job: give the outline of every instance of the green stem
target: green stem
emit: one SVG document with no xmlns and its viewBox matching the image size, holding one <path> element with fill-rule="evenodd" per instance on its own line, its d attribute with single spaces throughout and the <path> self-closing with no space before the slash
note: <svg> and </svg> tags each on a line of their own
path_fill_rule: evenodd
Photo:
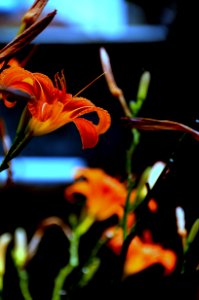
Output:
<svg viewBox="0 0 199 300">
<path fill-rule="evenodd" d="M 71 273 L 74 268 L 78 266 L 79 262 L 79 256 L 78 252 L 79 248 L 79 242 L 80 236 L 74 231 L 71 235 L 70 244 L 70 248 L 69 250 L 70 254 L 69 263 L 60 270 L 56 278 L 55 279 L 55 283 L 52 296 L 52 300 L 60 300 L 61 298 L 61 292 L 63 288 L 65 280 L 66 280 L 67 276 Z"/>
<path fill-rule="evenodd" d="M 2 296 L 3 286 L 3 276 L 4 275 L 0 274 L 0 300 L 1 300 Z"/>
<path fill-rule="evenodd" d="M 87 232 L 89 228 L 90 228 L 94 221 L 94 218 L 88 215 L 89 216 L 86 216 L 80 224 L 76 227 L 71 236 L 70 243 L 70 264 L 75 267 L 78 266 L 79 262 L 79 256 L 78 254 L 80 237 Z"/>
<path fill-rule="evenodd" d="M 79 248 L 79 243 L 80 235 L 75 232 L 77 231 L 75 231 L 71 234 L 70 245 L 69 253 L 70 253 L 69 263 L 60 270 L 56 278 L 55 277 L 55 282 L 52 296 L 52 300 L 60 300 L 61 298 L 61 292 L 63 288 L 65 280 L 66 280 L 67 276 L 71 273 L 74 268 L 78 266 L 79 262 L 79 256 L 78 252 Z"/>
<path fill-rule="evenodd" d="M 123 233 L 124 241 L 127 237 L 127 218 L 130 206 L 130 198 L 131 192 L 134 186 L 133 182 L 131 186 L 129 184 L 128 191 L 128 192 L 125 204 L 124 210 L 124 214 L 122 222 L 123 229 Z"/>
<path fill-rule="evenodd" d="M 128 151 L 127 150 L 126 162 L 127 180 L 127 186 L 128 192 L 125 204 L 124 210 L 124 214 L 122 222 L 124 239 L 125 240 L 127 236 L 127 218 L 129 210 L 130 204 L 130 198 L 131 192 L 134 186 L 135 186 L 135 182 L 133 181 L 132 174 L 132 157 L 134 152 L 136 148 L 139 143 L 140 138 L 140 134 L 138 130 L 137 129 L 133 129 L 132 132 L 133 136 L 133 140 Z"/>
<path fill-rule="evenodd" d="M 27 132 L 24 136 L 16 138 L 16 139 L 13 143 L 0 166 L 0 172 L 8 168 L 9 168 L 9 162 L 19 154 L 24 148 L 32 138 L 33 136 L 32 132 Z"/>
<path fill-rule="evenodd" d="M 70 245 L 70 255 L 69 264 L 73 267 L 75 267 L 79 265 L 79 254 L 78 252 L 79 248 L 79 244 L 80 236 L 75 232 L 73 232 L 71 236 Z"/>
<path fill-rule="evenodd" d="M 28 279 L 28 275 L 26 271 L 24 270 L 19 270 L 18 268 L 19 282 L 19 283 L 21 291 L 22 294 L 24 299 L 27 300 L 32 300 L 32 297 L 29 290 L 28 284 L 29 280 Z"/>
<path fill-rule="evenodd" d="M 66 266 L 62 268 L 58 274 L 58 275 L 55 280 L 55 283 L 53 291 L 52 300 L 60 300 L 61 298 L 61 292 L 63 288 L 65 280 L 66 280 L 67 276 L 71 273 L 73 269 L 79 265 L 79 245 L 80 239 L 83 234 L 87 232 L 87 231 L 93 223 L 94 221 L 93 217 L 87 216 L 74 230 L 71 235 L 70 240 L 70 247 L 69 251 L 70 255 L 69 262 Z"/>
<path fill-rule="evenodd" d="M 74 268 L 75 267 L 70 264 L 64 266 L 60 271 L 58 275 L 55 280 L 55 283 L 52 296 L 52 300 L 60 300 L 61 298 L 61 293 L 65 280 L 70 273 L 71 273 Z"/>
<path fill-rule="evenodd" d="M 132 168 L 131 164 L 132 160 L 132 156 L 136 148 L 139 143 L 140 139 L 140 133 L 137 129 L 133 128 L 135 129 L 132 129 L 133 140 L 131 144 L 129 149 L 127 150 L 126 163 L 126 169 L 128 178 L 128 182 L 132 180 L 132 175 L 131 177 L 132 172 Z"/>
</svg>

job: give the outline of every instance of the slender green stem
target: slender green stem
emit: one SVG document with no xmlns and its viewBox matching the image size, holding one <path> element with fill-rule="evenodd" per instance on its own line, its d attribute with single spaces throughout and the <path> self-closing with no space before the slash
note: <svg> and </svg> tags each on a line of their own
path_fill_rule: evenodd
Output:
<svg viewBox="0 0 199 300">
<path fill-rule="evenodd" d="M 0 274 L 0 300 L 2 299 L 3 283 L 3 275 Z"/>
<path fill-rule="evenodd" d="M 132 131 L 133 139 L 129 149 L 128 149 L 126 158 L 126 162 L 127 180 L 127 186 L 128 192 L 125 204 L 124 211 L 123 221 L 122 221 L 124 240 L 125 240 L 127 236 L 127 218 L 129 210 L 130 204 L 130 198 L 131 192 L 134 186 L 135 186 L 135 182 L 133 181 L 132 174 L 132 157 L 134 152 L 136 148 L 139 143 L 140 138 L 140 134 L 138 130 L 134 129 Z"/>
<path fill-rule="evenodd" d="M 70 248 L 69 250 L 70 254 L 69 263 L 60 270 L 56 278 L 55 277 L 55 282 L 52 296 L 52 300 L 60 300 L 61 298 L 61 292 L 63 288 L 65 280 L 66 280 L 67 276 L 71 273 L 74 268 L 78 266 L 79 262 L 79 252 L 78 254 L 79 246 L 79 242 L 80 236 L 74 231 L 71 235 L 70 244 Z"/>
<path fill-rule="evenodd" d="M 185 273 L 186 269 L 186 256 L 189 251 L 192 244 L 195 240 L 197 236 L 199 233 L 199 218 L 197 218 L 194 222 L 192 226 L 188 235 L 189 236 L 182 236 L 182 242 L 183 250 L 184 260 L 182 266 L 181 273 Z M 196 270 L 198 270 L 199 269 L 197 265 Z"/>
<path fill-rule="evenodd" d="M 61 291 L 62 291 L 65 280 L 70 273 L 71 273 L 74 268 L 75 267 L 70 264 L 64 266 L 60 271 L 58 275 L 55 280 L 55 283 L 52 296 L 52 300 L 60 300 L 61 298 Z"/>
<path fill-rule="evenodd" d="M 63 288 L 65 280 L 66 280 L 67 276 L 71 273 L 73 269 L 79 265 L 79 252 L 78 254 L 79 246 L 79 242 L 80 236 L 75 230 L 71 235 L 70 244 L 69 254 L 70 253 L 69 263 L 60 270 L 56 278 L 55 277 L 55 282 L 52 296 L 52 300 L 60 300 L 61 298 L 61 292 Z"/>
<path fill-rule="evenodd" d="M 128 192 L 125 204 L 124 210 L 124 214 L 122 222 L 123 229 L 123 233 L 124 241 L 127 237 L 127 218 L 129 210 L 130 204 L 130 198 L 131 192 L 134 186 L 134 184 L 130 185 L 132 186 L 129 185 L 128 190 Z"/>
<path fill-rule="evenodd" d="M 69 263 L 61 269 L 57 276 L 55 280 L 55 283 L 53 291 L 52 300 L 60 300 L 61 298 L 61 292 L 63 288 L 64 284 L 65 281 L 67 277 L 73 270 L 75 268 L 79 265 L 79 245 L 80 239 L 83 234 L 87 232 L 87 231 L 93 223 L 94 221 L 93 217 L 88 216 L 87 217 L 83 219 L 83 220 L 73 231 L 70 238 L 70 242 L 69 255 L 70 253 Z"/>
<path fill-rule="evenodd" d="M 80 237 L 87 232 L 90 227 L 93 223 L 94 222 L 94 218 L 88 215 L 89 216 L 86 216 L 80 224 L 76 227 L 71 235 L 70 244 L 70 264 L 75 267 L 78 266 L 79 262 L 79 255 L 78 253 L 79 249 L 79 245 Z"/>
<path fill-rule="evenodd" d="M 74 267 L 78 266 L 79 262 L 79 252 L 78 254 L 79 246 L 79 242 L 80 236 L 75 232 L 73 232 L 71 236 L 70 245 L 70 255 L 69 264 L 73 267 Z"/>
<path fill-rule="evenodd" d="M 18 269 L 19 283 L 21 291 L 22 294 L 24 299 L 27 300 L 32 300 L 32 297 L 29 290 L 28 283 L 29 283 L 28 276 L 27 272 L 24 270 L 22 270 Z"/>
<path fill-rule="evenodd" d="M 138 130 L 136 129 L 132 129 L 132 131 L 133 139 L 129 149 L 127 150 L 126 163 L 126 169 L 128 178 L 128 182 L 132 180 L 132 175 L 131 177 L 132 172 L 132 168 L 131 164 L 132 160 L 132 156 L 136 148 L 139 143 L 140 139 L 140 134 Z"/>
</svg>

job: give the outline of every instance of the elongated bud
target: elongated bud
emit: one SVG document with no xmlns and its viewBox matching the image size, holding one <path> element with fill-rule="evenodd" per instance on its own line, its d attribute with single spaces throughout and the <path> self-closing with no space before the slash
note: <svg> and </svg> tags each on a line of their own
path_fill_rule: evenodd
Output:
<svg viewBox="0 0 199 300">
<path fill-rule="evenodd" d="M 44 8 L 48 1 L 49 0 L 35 0 L 33 4 L 24 15 L 22 19 L 22 23 L 19 32 L 19 34 L 23 32 L 24 30 L 30 26 L 35 22 L 36 22 L 39 17 L 41 14 Z"/>
<path fill-rule="evenodd" d="M 137 101 L 130 101 L 129 106 L 132 112 L 132 115 L 135 117 L 138 113 L 140 109 L 141 109 L 144 102 L 147 96 L 149 86 L 150 82 L 150 77 L 151 77 L 149 72 L 147 71 L 145 71 L 142 75 L 140 79 L 136 100 Z"/>
<path fill-rule="evenodd" d="M 28 252 L 27 249 L 27 236 L 25 230 L 22 228 L 17 228 L 15 231 L 15 242 L 13 252 L 13 257 L 16 264 L 19 268 L 23 268 L 25 266 L 27 259 Z"/>
<path fill-rule="evenodd" d="M 185 226 L 185 218 L 184 209 L 183 211 L 182 207 L 178 207 L 176 208 L 176 212 L 177 228 L 178 233 L 181 237 L 185 237 L 187 234 L 187 232 Z"/>
<path fill-rule="evenodd" d="M 110 60 L 108 54 L 104 48 L 102 48 L 104 47 L 100 48 L 100 57 L 103 70 L 105 74 L 106 79 L 109 89 L 113 96 L 118 97 L 119 97 L 123 94 L 121 89 L 117 86 L 112 70 Z"/>
<path fill-rule="evenodd" d="M 6 258 L 6 251 L 8 246 L 10 242 L 12 237 L 11 236 L 9 233 L 5 233 L 0 236 L 0 292 L 3 288 L 3 277 L 5 272 Z"/>
<path fill-rule="evenodd" d="M 147 96 L 149 86 L 151 77 L 150 73 L 147 71 L 145 71 L 142 75 L 140 79 L 140 81 L 137 94 L 137 100 L 140 99 L 145 100 Z"/>
<path fill-rule="evenodd" d="M 159 161 L 155 163 L 152 167 L 150 171 L 149 176 L 147 181 L 150 188 L 151 189 L 152 189 L 162 172 L 166 164 L 164 162 L 160 161 Z"/>
<path fill-rule="evenodd" d="M 185 227 L 185 216 L 184 211 L 181 207 L 177 207 L 176 210 L 177 229 L 177 231 L 179 235 L 181 238 L 183 250 L 184 254 L 186 252 L 188 248 L 187 247 L 187 231 Z"/>
</svg>

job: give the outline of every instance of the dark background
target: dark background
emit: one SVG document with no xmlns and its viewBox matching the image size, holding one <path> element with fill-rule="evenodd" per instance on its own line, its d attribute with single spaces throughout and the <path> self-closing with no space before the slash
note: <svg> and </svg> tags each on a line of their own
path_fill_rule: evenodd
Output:
<svg viewBox="0 0 199 300">
<path fill-rule="evenodd" d="M 52 78 L 57 71 L 64 69 L 67 84 L 68 92 L 75 94 L 102 72 L 99 56 L 99 50 L 101 46 L 105 47 L 110 57 L 112 67 L 118 86 L 122 89 L 127 100 L 133 100 L 136 95 L 139 79 L 143 71 L 147 69 L 151 74 L 151 82 L 147 99 L 139 115 L 143 117 L 166 119 L 182 122 L 199 130 L 197 121 L 198 115 L 198 96 L 197 87 L 198 77 L 196 72 L 198 60 L 196 46 L 198 37 L 196 27 L 197 21 L 194 16 L 194 6 L 190 4 L 184 5 L 178 0 L 176 18 L 169 28 L 169 34 L 166 41 L 146 43 L 106 43 L 101 42 L 90 44 L 40 44 L 34 55 L 25 67 L 34 72 L 42 72 Z M 188 135 L 180 145 L 177 143 L 182 133 L 172 132 L 142 132 L 141 141 L 132 164 L 135 173 L 139 174 L 148 166 L 159 160 L 167 161 L 175 150 L 174 163 L 166 178 L 159 185 L 155 194 L 161 210 L 161 219 L 158 218 L 149 225 L 146 219 L 145 224 L 151 227 L 162 242 L 174 248 L 179 248 L 179 240 L 176 238 L 174 208 L 179 205 L 185 209 L 187 230 L 189 230 L 194 221 L 198 216 L 198 196 L 199 144 Z M 130 141 L 130 129 L 122 126 L 120 119 L 123 114 L 119 104 L 116 99 L 111 96 L 103 77 L 86 90 L 82 94 L 97 105 L 109 111 L 112 117 L 112 125 L 109 131 L 100 137 L 100 141 L 94 149 L 82 150 L 79 136 L 75 128 L 70 124 L 49 135 L 34 138 L 21 155 L 32 156 L 79 156 L 85 158 L 89 167 L 99 167 L 111 174 L 118 177 L 125 178 L 125 157 Z M 0 226 L 2 232 L 12 232 L 18 225 L 26 228 L 30 237 L 39 223 L 44 218 L 55 214 L 67 220 L 68 208 L 63 196 L 64 186 L 49 187 L 45 186 L 25 186 L 17 185 L 10 189 L 2 187 L 0 191 L 0 198 L 3 203 L 0 212 Z M 43 298 L 48 299 L 48 282 L 52 282 L 52 274 L 58 268 L 53 257 L 59 254 L 64 255 L 57 245 L 62 238 L 56 229 L 51 231 L 42 245 L 40 255 L 34 262 L 37 267 L 29 266 L 33 277 L 38 277 L 40 281 L 45 275 L 47 284 L 38 284 L 38 294 L 35 299 Z M 171 285 L 164 282 L 162 288 L 168 297 L 173 290 L 184 299 L 196 299 L 195 284 L 195 278 L 190 284 L 187 279 L 184 283 L 175 281 Z M 22 105 L 18 104 L 16 108 L 9 111 L 1 105 L 1 114 L 5 117 L 9 134 L 13 137 Z M 136 292 L 141 291 L 140 285 L 147 280 L 141 276 L 137 280 L 137 287 L 131 284 Z M 198 262 L 198 241 L 193 250 L 194 256 L 190 263 Z M 157 13 L 153 18 L 147 17 L 150 23 L 159 21 Z M 8 289 L 5 299 L 9 299 L 11 291 Z M 51 237 L 57 238 L 57 244 L 51 242 Z M 153 295 L 155 287 L 147 290 Z M 44 254 L 44 244 L 48 251 L 48 255 Z M 53 262 L 53 272 L 49 265 Z M 40 272 L 35 271 L 36 267 L 40 268 Z M 157 299 L 161 295 L 156 292 Z M 64 261 L 60 259 L 60 265 Z"/>
</svg>

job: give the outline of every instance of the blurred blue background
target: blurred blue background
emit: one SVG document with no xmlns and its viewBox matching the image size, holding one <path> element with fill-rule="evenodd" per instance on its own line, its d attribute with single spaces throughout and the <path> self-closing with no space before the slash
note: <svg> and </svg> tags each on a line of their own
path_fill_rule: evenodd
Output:
<svg viewBox="0 0 199 300">
<path fill-rule="evenodd" d="M 104 46 L 109 55 L 116 80 L 120 88 L 122 88 L 127 101 L 133 100 L 136 96 L 139 80 L 142 72 L 146 70 L 150 72 L 152 78 L 147 99 L 141 111 L 140 116 L 175 120 L 197 128 L 196 119 L 197 113 L 194 88 L 196 79 L 192 74 L 194 68 L 196 56 L 195 39 L 191 38 L 194 28 L 193 7 L 183 5 L 181 1 L 174 0 L 154 1 L 147 2 L 140 0 L 132 1 L 128 0 L 102 1 L 91 0 L 77 1 L 56 1 L 52 0 L 47 3 L 44 14 L 57 8 L 57 13 L 53 21 L 19 56 L 26 55 L 37 44 L 38 46 L 26 67 L 33 72 L 41 72 L 47 74 L 52 80 L 55 73 L 64 68 L 68 92 L 75 94 L 100 74 L 102 70 L 99 55 L 99 48 Z M 110 94 L 104 77 L 102 77 L 81 94 L 110 112 L 112 117 L 112 125 L 109 131 L 100 137 L 98 145 L 93 149 L 82 150 L 79 134 L 73 124 L 69 124 L 50 134 L 34 138 L 19 156 L 29 157 L 79 158 L 84 165 L 104 168 L 106 171 L 115 175 L 121 174 L 125 176 L 125 155 L 129 144 L 130 130 L 121 126 L 120 119 L 123 113 L 117 100 Z M 136 158 L 134 164 L 135 171 L 140 172 L 148 164 L 152 164 L 157 160 L 167 160 L 179 137 L 179 133 L 148 133 L 143 133 L 140 147 L 136 153 Z M 34 1 L 13 1 L 0 2 L 0 42 L 1 48 L 14 37 L 18 29 L 21 17 Z M 14 109 L 8 109 L 0 102 L 0 116 L 5 119 L 8 133 L 11 140 L 14 136 L 15 131 L 23 105 L 19 102 Z M 49 169 L 40 167 L 47 175 Z M 185 45 L 190 45 L 186 49 Z"/>
</svg>

